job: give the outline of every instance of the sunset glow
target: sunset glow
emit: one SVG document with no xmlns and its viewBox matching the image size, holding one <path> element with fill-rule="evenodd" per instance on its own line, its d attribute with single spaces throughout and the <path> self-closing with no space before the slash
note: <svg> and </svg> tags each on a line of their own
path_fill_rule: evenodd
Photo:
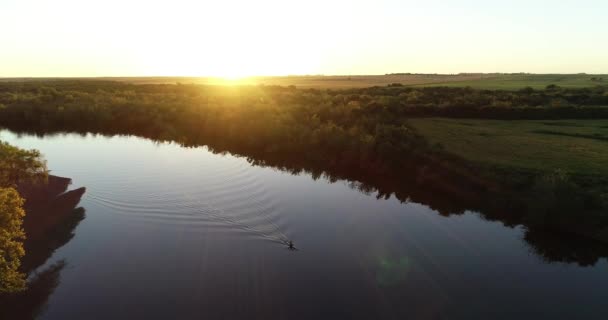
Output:
<svg viewBox="0 0 608 320">
<path fill-rule="evenodd" d="M 324 1 L 290 2 L 273 0 L 253 1 L 234 0 L 224 1 L 196 1 L 192 0 L 160 1 L 75 1 L 4 0 L 0 5 L 0 26 L 3 42 L 0 52 L 0 76 L 152 76 L 156 75 L 213 76 L 232 79 L 256 75 L 322 74 L 381 74 L 395 72 L 453 73 L 462 72 L 480 72 L 597 73 L 608 72 L 608 44 L 600 40 L 607 26 L 603 14 L 608 8 L 605 1 L 512 1 L 505 3 L 492 3 L 485 1 Z"/>
</svg>

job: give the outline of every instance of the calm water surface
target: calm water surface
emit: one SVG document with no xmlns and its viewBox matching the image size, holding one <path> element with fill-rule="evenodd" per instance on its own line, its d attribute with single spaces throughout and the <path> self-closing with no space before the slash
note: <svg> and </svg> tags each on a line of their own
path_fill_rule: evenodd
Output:
<svg viewBox="0 0 608 320">
<path fill-rule="evenodd" d="M 524 230 L 485 220 L 476 212 L 444 217 L 425 206 L 415 203 L 401 203 L 395 199 L 379 200 L 349 187 L 347 182 L 330 183 L 324 178 L 316 180 L 305 174 L 293 175 L 274 169 L 251 166 L 245 158 L 214 154 L 203 148 L 183 148 L 174 144 L 159 144 L 142 138 L 63 135 L 40 137 L 18 135 L 1 130 L 0 138 L 21 147 L 39 149 L 45 156 L 53 175 L 72 178 L 71 189 L 87 187 L 79 204 L 85 211 L 85 217 L 73 230 L 74 238 L 54 252 L 40 271 L 60 261 L 66 264 L 59 271 L 58 282 L 48 286 L 48 297 L 37 302 L 40 319 L 347 319 L 458 319 L 499 318 L 608 319 L 608 265 L 604 257 L 591 266 L 583 267 L 575 263 L 551 263 L 535 254 L 523 238 Z M 292 238 L 299 251 L 289 251 L 283 242 Z"/>
</svg>

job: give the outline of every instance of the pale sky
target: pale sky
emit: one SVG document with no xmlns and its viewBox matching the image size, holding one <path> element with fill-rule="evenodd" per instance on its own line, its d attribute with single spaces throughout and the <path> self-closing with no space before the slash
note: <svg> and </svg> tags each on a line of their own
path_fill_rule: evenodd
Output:
<svg viewBox="0 0 608 320">
<path fill-rule="evenodd" d="M 53 76 L 197 76 L 236 77 L 254 75 L 320 74 L 380 74 L 398 72 L 433 73 L 482 72 L 586 73 L 608 73 L 608 0 L 515 0 L 507 1 L 448 0 L 402 1 L 388 0 L 309 0 L 305 1 L 271 0 L 224 0 L 220 1 L 188 0 L 155 1 L 123 0 L 0 0 L 0 77 Z"/>
</svg>

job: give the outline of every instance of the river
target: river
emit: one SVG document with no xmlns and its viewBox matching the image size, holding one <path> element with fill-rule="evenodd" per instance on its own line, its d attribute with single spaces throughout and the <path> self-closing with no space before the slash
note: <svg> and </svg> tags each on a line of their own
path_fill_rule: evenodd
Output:
<svg viewBox="0 0 608 320">
<path fill-rule="evenodd" d="M 539 240 L 532 244 L 524 228 L 486 219 L 481 212 L 467 211 L 460 214 L 440 214 L 428 205 L 382 197 L 354 188 L 351 182 L 253 165 L 244 157 L 213 153 L 205 147 L 186 148 L 173 143 L 161 143 L 138 137 L 65 134 L 41 136 L 15 134 L 3 129 L 0 139 L 20 147 L 41 150 L 53 175 L 72 179 L 69 189 L 87 188 L 78 204 L 85 216 L 69 229 L 74 236 L 55 250 L 30 278 L 58 265 L 55 280 L 43 285 L 45 294 L 34 301 L 21 301 L 34 316 L 41 319 L 439 319 L 575 319 L 608 319 L 608 265 L 606 257 L 575 248 L 554 248 L 551 241 Z M 286 243 L 292 240 L 297 250 L 289 250 Z M 571 250 L 561 259 L 560 250 Z"/>
</svg>

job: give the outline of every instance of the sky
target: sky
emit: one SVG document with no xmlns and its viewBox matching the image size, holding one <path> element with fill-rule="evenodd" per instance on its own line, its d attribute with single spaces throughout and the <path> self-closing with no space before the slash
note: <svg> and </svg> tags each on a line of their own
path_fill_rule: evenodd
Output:
<svg viewBox="0 0 608 320">
<path fill-rule="evenodd" d="M 213 76 L 230 78 L 256 75 L 335 74 L 380 74 L 401 72 L 424 73 L 495 72 L 564 73 L 608 73 L 608 18 L 608 0 L 541 0 L 481 1 L 339 0 L 227 0 L 215 1 L 195 0 L 147 1 L 131 0 L 0 0 L 0 77 L 143 76 Z"/>
</svg>

